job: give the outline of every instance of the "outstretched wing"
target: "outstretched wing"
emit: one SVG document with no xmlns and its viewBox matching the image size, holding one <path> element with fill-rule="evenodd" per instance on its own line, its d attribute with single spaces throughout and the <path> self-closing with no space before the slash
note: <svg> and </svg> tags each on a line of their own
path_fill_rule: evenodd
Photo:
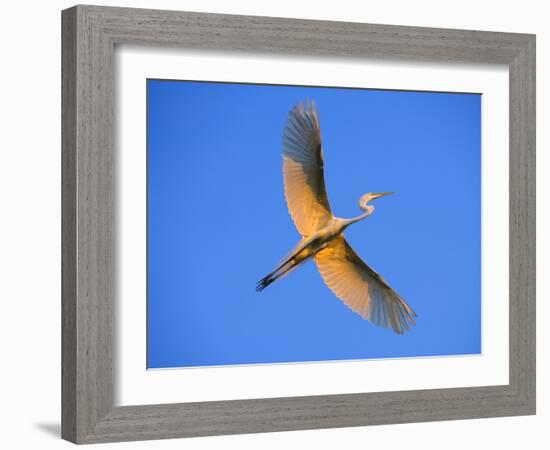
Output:
<svg viewBox="0 0 550 450">
<path fill-rule="evenodd" d="M 386 282 L 381 276 L 361 260 L 342 235 L 332 241 L 326 248 L 317 253 L 315 260 L 322 278 L 328 287 L 351 309 L 375 325 L 391 328 L 398 334 L 403 334 L 405 330 L 410 330 L 409 324 L 415 325 L 414 318 L 416 314 L 408 305 Z"/>
<path fill-rule="evenodd" d="M 328 200 L 325 187 L 319 118 L 316 107 L 308 101 L 305 108 L 301 102 L 290 111 L 284 131 L 283 140 L 283 167 L 285 196 L 290 214 L 298 230 L 302 236 L 307 236 L 318 230 L 332 218 L 332 214 Z"/>
</svg>

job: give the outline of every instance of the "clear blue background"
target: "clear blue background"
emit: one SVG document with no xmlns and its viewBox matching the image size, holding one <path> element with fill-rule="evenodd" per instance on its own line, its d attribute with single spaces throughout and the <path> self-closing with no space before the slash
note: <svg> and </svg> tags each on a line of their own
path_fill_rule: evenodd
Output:
<svg viewBox="0 0 550 450">
<path fill-rule="evenodd" d="M 481 353 L 481 314 L 480 305 L 480 186 L 481 96 L 476 94 L 460 94 L 277 86 L 148 80 L 148 368 L 152 368 Z M 418 314 L 417 325 L 404 337 L 374 326 L 351 311 L 324 285 L 313 261 L 257 294 L 254 285 L 300 240 L 285 205 L 282 178 L 281 134 L 290 108 L 304 98 L 316 99 L 319 110 L 325 158 L 326 186 L 334 214 L 344 217 L 359 215 L 358 198 L 366 192 L 395 191 L 395 195 L 375 201 L 376 213 L 347 230 L 345 235 L 362 258 L 385 277 Z"/>
</svg>

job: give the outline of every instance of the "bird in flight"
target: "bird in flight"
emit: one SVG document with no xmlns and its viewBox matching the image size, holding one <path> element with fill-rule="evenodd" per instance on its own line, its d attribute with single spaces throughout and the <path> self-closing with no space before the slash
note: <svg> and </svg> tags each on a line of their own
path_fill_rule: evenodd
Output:
<svg viewBox="0 0 550 450">
<path fill-rule="evenodd" d="M 332 214 L 325 187 L 323 155 L 318 112 L 314 102 L 307 100 L 305 107 L 302 102 L 290 111 L 283 134 L 283 168 L 285 196 L 289 212 L 302 238 L 297 245 L 274 270 L 257 283 L 256 290 L 260 292 L 276 280 L 291 272 L 307 260 L 313 258 L 324 281 L 328 288 L 351 309 L 365 319 L 376 325 L 393 329 L 396 333 L 401 334 L 415 324 L 416 313 L 412 309 L 388 284 L 383 278 L 360 258 L 344 237 L 343 232 L 350 225 L 364 219 L 373 213 L 375 207 L 368 203 L 375 199 L 391 194 L 391 192 L 368 193 L 359 198 L 359 206 L 364 212 L 360 215 L 351 219 L 336 217 Z"/>
</svg>

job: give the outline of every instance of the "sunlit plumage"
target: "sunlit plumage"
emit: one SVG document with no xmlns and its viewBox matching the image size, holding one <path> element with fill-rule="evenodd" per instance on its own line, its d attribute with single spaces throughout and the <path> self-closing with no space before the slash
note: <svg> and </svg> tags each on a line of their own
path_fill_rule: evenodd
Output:
<svg viewBox="0 0 550 450">
<path fill-rule="evenodd" d="M 359 200 L 359 205 L 364 213 L 357 217 L 349 219 L 336 217 L 332 214 L 325 187 L 323 159 L 319 118 L 315 104 L 308 101 L 305 106 L 301 103 L 290 111 L 284 131 L 283 140 L 283 168 L 285 197 L 290 214 L 302 238 L 298 244 L 275 270 L 258 282 L 256 290 L 261 291 L 276 280 L 289 273 L 308 259 L 313 258 L 325 283 L 333 293 L 355 312 L 375 325 L 391 328 L 397 333 L 402 334 L 413 325 L 416 314 L 404 300 L 393 290 L 381 276 L 361 260 L 343 236 L 343 231 L 350 225 L 367 217 L 374 211 L 374 206 L 367 204 L 372 200 L 391 193 L 365 194 Z"/>
</svg>

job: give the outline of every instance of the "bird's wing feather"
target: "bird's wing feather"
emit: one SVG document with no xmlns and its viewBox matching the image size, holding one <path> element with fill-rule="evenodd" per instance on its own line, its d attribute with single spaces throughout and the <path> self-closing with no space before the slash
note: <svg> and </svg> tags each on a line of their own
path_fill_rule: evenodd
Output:
<svg viewBox="0 0 550 450">
<path fill-rule="evenodd" d="M 326 285 L 351 309 L 375 325 L 391 328 L 397 333 L 401 334 L 410 329 L 409 324 L 415 325 L 414 318 L 416 314 L 412 309 L 387 283 L 380 275 L 366 264 L 354 251 L 342 235 L 332 240 L 328 246 L 316 254 L 315 260 L 321 275 Z"/>
<path fill-rule="evenodd" d="M 307 102 L 305 108 L 301 102 L 298 107 L 294 107 L 289 113 L 283 137 L 283 167 L 285 196 L 290 214 L 298 230 L 302 236 L 310 235 L 319 229 L 333 217 L 328 200 L 325 187 L 319 118 L 315 105 Z"/>
</svg>

